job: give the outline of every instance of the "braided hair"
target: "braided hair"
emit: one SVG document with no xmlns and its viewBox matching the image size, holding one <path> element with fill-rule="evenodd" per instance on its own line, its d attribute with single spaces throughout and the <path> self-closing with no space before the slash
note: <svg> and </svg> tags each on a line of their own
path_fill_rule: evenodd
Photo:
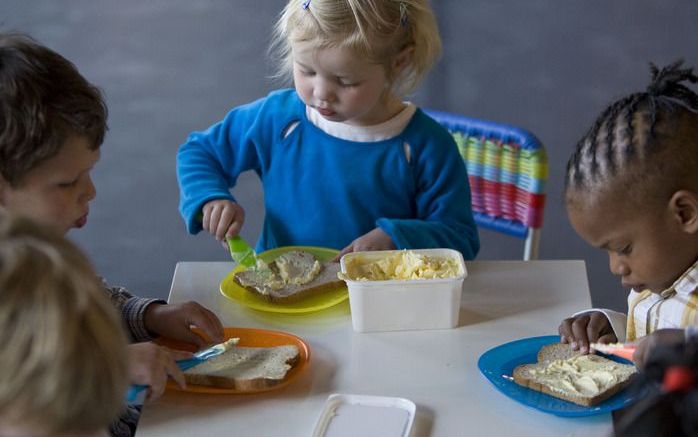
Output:
<svg viewBox="0 0 698 437">
<path fill-rule="evenodd" d="M 642 193 L 645 201 L 648 194 L 663 199 L 678 189 L 685 188 L 684 184 L 698 172 L 698 95 L 682 82 L 696 83 L 698 79 L 692 68 L 683 68 L 683 61 L 679 60 L 661 69 L 651 63 L 652 80 L 645 91 L 631 94 L 612 103 L 603 111 L 577 145 L 567 165 L 565 191 L 568 203 L 573 195 L 581 190 L 588 195 L 598 194 L 599 190 L 622 189 L 632 197 Z"/>
</svg>

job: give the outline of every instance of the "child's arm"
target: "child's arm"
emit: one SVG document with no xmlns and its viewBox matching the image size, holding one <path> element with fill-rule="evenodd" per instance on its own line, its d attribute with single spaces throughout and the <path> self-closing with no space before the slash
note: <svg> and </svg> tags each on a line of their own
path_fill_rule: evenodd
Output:
<svg viewBox="0 0 698 437">
<path fill-rule="evenodd" d="M 236 202 L 229 190 L 234 187 L 241 172 L 252 169 L 260 173 L 262 155 L 267 155 L 262 146 L 270 143 L 266 137 L 272 135 L 273 126 L 267 126 L 268 118 L 258 118 L 258 113 L 264 110 L 263 99 L 231 110 L 223 120 L 213 125 L 203 132 L 194 132 L 180 148 L 177 155 L 177 174 L 180 190 L 180 200 L 179 209 L 185 221 L 187 229 L 190 233 L 197 233 L 203 228 L 201 219 L 202 209 L 208 202 L 218 199 L 224 199 L 230 202 Z"/>
<path fill-rule="evenodd" d="M 428 138 L 419 138 L 425 142 L 424 147 L 413 147 L 412 165 L 416 187 L 415 208 L 415 218 L 406 219 L 384 218 L 377 220 L 376 225 L 388 234 L 398 249 L 446 247 L 459 250 L 466 259 L 472 259 L 477 255 L 480 245 L 478 234 L 471 208 L 471 198 L 466 169 L 457 147 L 450 134 L 439 126 Z M 429 129 L 430 123 L 425 123 L 422 130 Z"/>
<path fill-rule="evenodd" d="M 102 285 L 109 294 L 111 303 L 118 309 L 126 326 L 132 341 L 136 342 L 149 341 L 153 339 L 152 335 L 147 328 L 145 322 L 145 313 L 149 306 L 155 304 L 166 304 L 166 301 L 159 299 L 135 297 L 124 288 L 117 286 L 109 286 L 102 277 Z"/>
<path fill-rule="evenodd" d="M 197 303 L 191 302 L 169 305 L 165 300 L 135 297 L 124 288 L 116 286 L 110 286 L 102 279 L 105 290 L 109 293 L 112 304 L 119 310 L 126 325 L 132 341 L 137 342 L 150 341 L 155 336 L 162 336 L 194 344 L 201 348 L 207 341 L 220 342 L 223 338 L 223 330 L 221 322 L 213 313 Z M 195 325 L 203 332 L 207 339 L 202 338 L 190 329 L 190 325 Z"/>
</svg>

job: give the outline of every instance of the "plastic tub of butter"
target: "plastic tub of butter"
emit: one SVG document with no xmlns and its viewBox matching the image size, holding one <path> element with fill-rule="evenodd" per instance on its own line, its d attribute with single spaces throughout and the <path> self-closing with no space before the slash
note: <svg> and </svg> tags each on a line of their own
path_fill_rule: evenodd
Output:
<svg viewBox="0 0 698 437">
<path fill-rule="evenodd" d="M 387 331 L 455 328 L 458 324 L 459 314 L 463 283 L 467 273 L 461 253 L 455 250 L 439 248 L 433 249 L 378 251 L 348 253 L 341 258 L 341 275 L 348 287 L 353 329 L 357 332 Z M 416 278 L 418 279 L 393 279 L 398 277 Z M 433 277 L 441 275 L 447 277 Z"/>
</svg>

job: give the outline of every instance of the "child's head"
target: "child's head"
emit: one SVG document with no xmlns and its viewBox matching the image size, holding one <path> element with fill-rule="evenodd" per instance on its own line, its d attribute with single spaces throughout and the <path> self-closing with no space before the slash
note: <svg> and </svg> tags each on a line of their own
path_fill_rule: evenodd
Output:
<svg viewBox="0 0 698 437">
<path fill-rule="evenodd" d="M 95 194 L 89 172 L 99 158 L 99 148 L 105 135 L 107 111 L 100 92 L 83 77 L 72 63 L 53 51 L 20 34 L 0 34 L 0 206 L 44 223 L 49 223 L 63 232 L 84 225 L 88 211 L 88 204 Z"/>
<path fill-rule="evenodd" d="M 579 235 L 592 245 L 608 251 L 611 272 L 622 277 L 624 286 L 660 292 L 669 287 L 687 269 L 698 260 L 698 144 L 698 96 L 685 85 L 685 81 L 695 82 L 697 78 L 691 69 L 681 69 L 681 61 L 659 70 L 652 64 L 653 78 L 646 91 L 628 95 L 607 107 L 579 143 L 568 163 L 565 185 L 565 200 L 571 223 Z"/>
<path fill-rule="evenodd" d="M 37 225 L 24 218 L 16 218 L 0 213 L 0 345 L 0 435 L 68 435 L 91 434 L 105 429 L 120 412 L 127 382 L 126 361 L 126 338 L 117 316 L 88 261 L 75 246 L 58 234 Z"/>
<path fill-rule="evenodd" d="M 362 94 L 373 96 L 359 103 L 364 106 L 375 104 L 375 100 L 396 99 L 412 91 L 436 61 L 441 51 L 441 43 L 435 18 L 427 0 L 290 0 L 276 25 L 274 46 L 280 59 L 280 76 L 293 75 L 296 87 L 306 104 L 329 111 L 321 114 L 333 121 L 331 111 L 338 112 L 339 121 L 352 120 L 350 116 L 341 117 L 344 108 L 336 108 L 333 101 Z M 326 79 L 321 83 L 315 82 L 317 77 Z M 314 82 L 309 90 L 310 80 Z"/>
</svg>

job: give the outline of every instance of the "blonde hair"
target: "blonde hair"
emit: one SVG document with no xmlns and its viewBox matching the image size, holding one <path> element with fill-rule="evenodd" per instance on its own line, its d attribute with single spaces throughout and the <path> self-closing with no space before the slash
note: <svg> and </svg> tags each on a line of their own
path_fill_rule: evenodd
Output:
<svg viewBox="0 0 698 437">
<path fill-rule="evenodd" d="M 291 46 L 294 42 L 316 42 L 319 48 L 330 47 L 347 48 L 374 63 L 384 65 L 393 89 L 399 96 L 412 92 L 441 55 L 441 42 L 435 17 L 427 0 L 311 0 L 289 0 L 275 26 L 271 49 L 271 54 L 278 62 L 276 78 L 291 78 L 293 66 Z M 394 57 L 407 47 L 414 48 L 411 60 L 398 76 L 389 68 Z"/>
<path fill-rule="evenodd" d="M 6 424 L 20 424 L 43 430 L 48 435 L 93 432 L 106 428 L 121 412 L 127 381 L 126 354 L 126 338 L 117 316 L 88 261 L 74 245 L 60 236 L 43 229 L 27 220 L 0 214 L 0 420 Z"/>
</svg>

